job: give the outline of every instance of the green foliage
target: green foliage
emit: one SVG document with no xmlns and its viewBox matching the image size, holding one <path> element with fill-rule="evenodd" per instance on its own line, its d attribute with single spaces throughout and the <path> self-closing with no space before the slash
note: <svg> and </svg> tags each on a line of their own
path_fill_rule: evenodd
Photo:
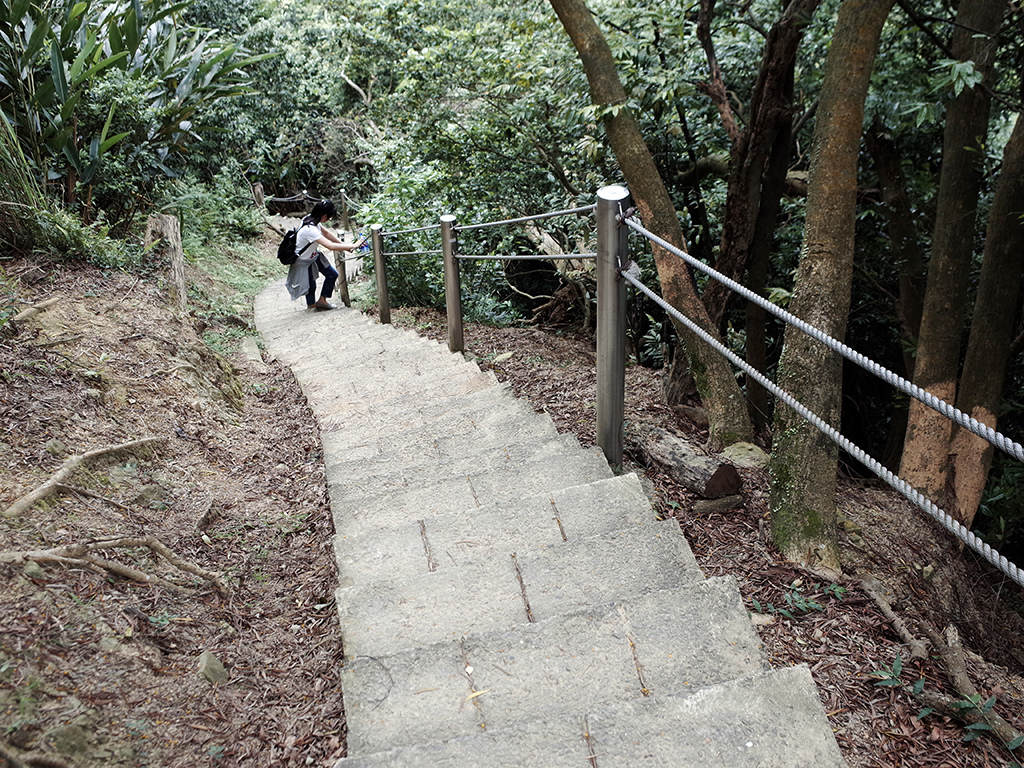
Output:
<svg viewBox="0 0 1024 768">
<path fill-rule="evenodd" d="M 0 60 L 0 102 L 16 132 L 35 173 L 45 183 L 64 178 L 66 202 L 73 201 L 77 184 L 91 184 L 106 154 L 131 136 L 133 142 L 117 150 L 131 156 L 146 155 L 146 164 L 169 176 L 174 174 L 168 163 L 200 129 L 192 117 L 206 104 L 243 93 L 249 83 L 242 67 L 262 61 L 267 55 L 246 58 L 242 42 L 222 43 L 209 31 L 179 26 L 174 19 L 184 6 L 154 0 L 130 0 L 105 4 L 88 2 L 34 5 L 26 0 L 0 6 L 0 31 L 11 44 Z M 120 126 L 118 108 L 124 100 L 117 95 L 126 90 L 132 103 L 125 126 Z M 112 87 L 103 87 L 104 77 L 113 77 Z"/>
<path fill-rule="evenodd" d="M 902 659 L 898 652 L 891 667 L 883 663 L 881 669 L 868 673 L 872 676 L 880 678 L 874 685 L 881 687 L 898 687 L 902 685 L 901 677 L 903 669 Z M 919 681 L 922 685 L 924 681 Z"/>
<path fill-rule="evenodd" d="M 206 247 L 216 247 L 259 235 L 265 229 L 260 211 L 254 207 L 250 197 L 240 194 L 241 165 L 234 159 L 226 162 L 208 183 L 191 172 L 182 178 L 166 182 L 160 188 L 157 209 L 177 216 L 180 223 L 184 248 L 187 255 Z"/>
<path fill-rule="evenodd" d="M 978 522 L 979 534 L 987 543 L 1001 551 L 1009 545 L 1018 550 L 1024 540 L 1024 468 L 1015 460 L 998 457 L 994 463 L 992 472 L 978 511 Z"/>
<path fill-rule="evenodd" d="M 847 589 L 834 583 L 824 586 L 817 584 L 811 585 L 809 595 L 800 579 L 796 579 L 783 593 L 785 606 L 776 606 L 770 603 L 763 604 L 752 597 L 751 601 L 756 612 L 782 615 L 787 618 L 792 619 L 814 612 L 820 612 L 825 610 L 825 605 L 811 595 L 819 595 L 821 600 L 828 598 L 838 600 L 842 600 Z"/>
</svg>

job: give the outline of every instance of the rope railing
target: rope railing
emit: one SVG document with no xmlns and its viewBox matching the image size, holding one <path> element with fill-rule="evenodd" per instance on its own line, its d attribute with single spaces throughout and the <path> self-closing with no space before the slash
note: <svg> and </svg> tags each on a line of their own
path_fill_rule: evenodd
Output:
<svg viewBox="0 0 1024 768">
<path fill-rule="evenodd" d="M 598 442 L 612 466 L 621 465 L 625 355 L 625 283 L 631 284 L 718 352 L 909 501 L 919 507 L 956 538 L 1023 588 L 1024 572 L 944 510 L 899 477 L 651 290 L 641 281 L 639 267 L 628 259 L 627 229 L 631 229 L 819 342 L 1017 459 L 1024 461 L 1024 447 L 905 379 L 703 263 L 643 227 L 635 217 L 622 211 L 629 194 L 623 187 L 611 186 L 598 191 L 598 204 L 506 220 L 457 226 L 453 216 L 441 216 L 441 224 L 388 232 L 375 223 L 372 227 L 382 322 L 390 322 L 383 256 L 443 254 L 450 351 L 463 352 L 459 265 L 461 260 L 531 260 L 598 259 L 598 300 L 603 309 L 598 314 L 598 377 L 597 422 Z M 492 227 L 524 223 L 567 215 L 589 213 L 597 210 L 597 253 L 547 255 L 507 254 L 466 255 L 457 253 L 457 233 Z M 442 250 L 384 253 L 382 237 L 428 231 L 440 227 Z"/>
<path fill-rule="evenodd" d="M 437 255 L 443 252 L 440 250 L 423 250 L 421 251 L 388 252 L 383 253 L 384 256 L 404 256 L 427 255 Z"/>
<path fill-rule="evenodd" d="M 827 334 L 767 300 L 647 230 L 632 217 L 625 217 L 622 222 L 646 238 L 684 260 L 688 264 L 727 286 L 732 290 L 837 352 L 847 359 L 890 384 L 1019 460 L 1024 462 L 1024 447 L 995 430 L 973 418 L 931 393 L 914 384 Z"/>
<path fill-rule="evenodd" d="M 389 257 L 402 257 L 440 254 L 443 258 L 448 325 L 449 349 L 453 352 L 464 352 L 460 288 L 459 261 L 554 261 L 596 259 L 597 253 L 545 254 L 462 254 L 457 252 L 458 233 L 500 226 L 513 225 L 570 215 L 590 214 L 597 208 L 596 204 L 519 217 L 466 225 L 456 225 L 454 216 L 442 215 L 438 224 L 387 231 L 381 223 L 370 226 L 377 288 L 377 297 L 381 323 L 390 323 L 390 305 L 385 261 Z M 439 228 L 442 248 L 438 250 L 385 251 L 385 238 L 432 231 Z"/>
<path fill-rule="evenodd" d="M 630 263 L 629 267 L 621 272 L 623 278 L 687 327 L 691 331 L 815 427 L 834 443 L 867 467 L 878 477 L 928 514 L 959 540 L 1019 585 L 1024 587 L 1024 572 L 1018 567 L 897 475 L 892 472 L 774 383 L 672 306 L 639 280 L 640 270 L 636 263 Z"/>
</svg>

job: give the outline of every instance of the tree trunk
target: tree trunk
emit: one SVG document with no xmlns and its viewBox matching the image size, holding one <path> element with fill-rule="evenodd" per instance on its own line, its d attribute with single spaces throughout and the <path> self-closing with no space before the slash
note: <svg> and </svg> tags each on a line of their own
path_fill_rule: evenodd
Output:
<svg viewBox="0 0 1024 768">
<path fill-rule="evenodd" d="M 685 242 L 675 209 L 637 124 L 626 105 L 626 95 L 618 75 L 610 48 L 589 11 L 581 0 L 549 0 L 576 48 L 587 76 L 593 101 L 601 107 L 610 108 L 604 118 L 608 138 L 641 217 L 646 226 L 673 245 L 685 250 Z M 709 416 L 711 446 L 715 449 L 734 442 L 750 439 L 751 429 L 744 399 L 728 362 L 681 325 L 677 324 L 695 382 Z M 717 336 L 683 261 L 660 247 L 652 248 L 663 296 L 671 304 L 711 334 Z"/>
<path fill-rule="evenodd" d="M 905 347 L 915 342 L 919 334 L 925 281 L 925 269 L 921 250 L 918 246 L 916 229 L 900 156 L 885 126 L 876 119 L 865 135 L 865 144 L 874 162 L 883 198 L 882 210 L 886 219 L 893 260 L 899 267 L 899 301 L 897 309 L 901 323 Z M 914 358 L 909 349 L 904 354 L 904 366 L 908 378 L 913 376 Z"/>
<path fill-rule="evenodd" d="M 853 265 L 858 159 L 865 100 L 882 27 L 896 0 L 847 0 L 841 4 L 827 60 L 815 132 L 808 193 L 804 237 L 791 312 L 837 338 L 843 339 L 849 312 Z M 838 448 L 788 407 L 776 409 L 774 445 L 769 467 L 771 481 L 770 500 L 772 537 L 783 556 L 830 575 L 840 573 L 836 526 L 835 494 Z M 779 375 L 780 386 L 825 421 L 837 427 L 841 408 L 842 358 L 793 327 L 787 328 Z"/>
<path fill-rule="evenodd" d="M 757 81 L 750 105 L 747 126 L 733 143 L 731 150 L 730 174 L 719 256 L 715 268 L 737 282 L 742 278 L 754 239 L 762 193 L 762 183 L 779 183 L 779 179 L 765 179 L 767 163 L 779 132 L 790 128 L 792 121 L 792 82 L 797 50 L 805 29 L 821 0 L 790 0 L 784 12 L 769 32 Z M 732 297 L 732 291 L 717 281 L 711 281 L 704 293 L 703 300 L 712 321 L 720 330 L 727 306 Z M 714 75 L 716 65 L 708 41 L 704 45 Z M 781 166 L 781 182 L 785 180 L 787 166 Z M 779 166 L 773 166 L 770 171 L 780 174 Z"/>
<path fill-rule="evenodd" d="M 912 349 L 916 344 L 919 332 L 925 283 L 925 265 L 918 239 L 908 190 L 902 168 L 901 157 L 885 126 L 877 118 L 865 134 L 865 145 L 874 162 L 883 201 L 882 210 L 886 220 L 893 261 L 898 265 L 898 293 L 896 309 L 902 327 L 903 367 L 902 376 L 909 380 L 913 379 L 915 360 Z M 889 470 L 898 471 L 908 420 L 907 404 L 897 401 L 893 406 L 887 438 L 881 461 Z"/>
<path fill-rule="evenodd" d="M 685 441 L 661 429 L 654 429 L 645 434 L 641 444 L 644 455 L 651 462 L 660 466 L 675 480 L 689 490 L 707 499 L 718 498 L 739 493 L 742 489 L 742 479 L 735 467 L 727 461 L 704 454 L 694 449 Z"/>
<path fill-rule="evenodd" d="M 165 256 L 168 260 L 171 281 L 170 297 L 176 309 L 183 314 L 187 312 L 187 287 L 185 275 L 183 249 L 178 219 L 174 215 L 164 214 L 153 214 L 148 217 L 144 241 L 147 249 L 152 249 L 153 254 Z"/>
<path fill-rule="evenodd" d="M 1018 118 L 1010 139 L 1004 150 L 1002 166 L 991 209 L 973 319 L 957 402 L 958 408 L 994 430 L 1004 387 L 1010 345 L 1014 339 L 1020 305 L 1020 290 L 1024 260 L 1024 222 L 1021 217 L 1024 206 L 1024 120 Z M 993 447 L 986 441 L 965 429 L 956 427 L 950 449 L 954 471 L 952 483 L 957 503 L 959 520 L 967 527 L 971 526 L 983 493 L 992 459 Z"/>
<path fill-rule="evenodd" d="M 949 403 L 955 402 L 969 270 L 974 249 L 976 216 L 982 178 L 982 164 L 988 128 L 990 101 L 988 85 L 997 44 L 995 38 L 1007 4 L 988 0 L 960 0 L 953 40 L 954 59 L 972 62 L 984 76 L 984 83 L 963 91 L 953 99 L 946 112 L 940 186 L 913 382 Z M 904 480 L 941 505 L 954 506 L 946 493 L 951 420 L 915 400 L 911 403 L 900 473 Z"/>
<path fill-rule="evenodd" d="M 766 297 L 773 237 L 778 221 L 792 148 L 792 129 L 789 121 L 780 124 L 768 161 L 761 188 L 761 193 L 747 267 L 746 287 L 761 296 Z M 746 303 L 746 331 L 745 360 L 756 370 L 766 374 L 768 357 L 767 352 L 767 311 L 753 302 Z M 771 422 L 773 402 L 766 389 L 749 377 L 746 382 L 747 404 L 755 429 L 759 433 L 767 431 Z M 792 67 L 785 82 L 787 101 L 792 101 L 793 83 Z"/>
</svg>

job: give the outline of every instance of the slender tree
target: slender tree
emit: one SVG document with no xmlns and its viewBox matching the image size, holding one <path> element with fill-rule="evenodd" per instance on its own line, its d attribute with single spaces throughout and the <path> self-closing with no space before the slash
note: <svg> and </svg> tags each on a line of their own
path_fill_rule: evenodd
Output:
<svg viewBox="0 0 1024 768">
<path fill-rule="evenodd" d="M 973 87 L 964 87 L 949 104 L 945 118 L 941 173 L 930 261 L 914 373 L 914 383 L 950 403 L 955 402 L 969 270 L 974 250 L 977 207 L 980 194 L 991 98 L 989 88 L 997 44 L 995 37 L 1008 4 L 991 0 L 960 0 L 953 39 L 953 57 L 963 62 L 971 62 L 984 79 Z M 946 417 L 914 400 L 911 405 L 900 471 L 906 481 L 955 513 L 957 501 L 946 493 L 952 423 Z"/>
<path fill-rule="evenodd" d="M 685 241 L 675 208 L 635 119 L 626 105 L 627 97 L 618 74 L 610 47 L 589 11 L 581 0 L 549 0 L 579 54 L 588 81 L 593 102 L 603 109 L 605 126 L 610 144 L 642 218 L 649 228 L 670 243 L 685 249 Z M 684 327 L 678 327 L 694 379 L 711 423 L 710 444 L 714 448 L 751 437 L 751 427 L 744 400 L 729 364 Z M 685 264 L 675 256 L 656 246 L 653 251 L 663 296 L 673 305 L 713 335 L 717 335 L 696 290 Z"/>
<path fill-rule="evenodd" d="M 956 406 L 989 427 L 995 428 L 1005 382 L 1009 351 L 1019 320 L 1022 271 L 1024 267 L 1024 120 L 1018 118 L 1003 155 L 1001 170 L 990 213 L 983 259 L 965 361 Z M 993 448 L 988 442 L 959 426 L 954 431 L 949 450 L 954 471 L 952 481 L 961 522 L 970 527 L 982 497 L 993 455 Z"/>
<path fill-rule="evenodd" d="M 852 280 L 858 161 L 865 100 L 882 27 L 896 0 L 847 0 L 841 4 L 828 55 L 816 125 L 810 173 L 805 230 L 791 310 L 798 316 L 838 338 L 844 338 L 849 310 Z M 772 538 L 782 555 L 828 574 L 840 572 L 836 529 L 835 498 L 837 446 L 785 405 L 776 410 L 774 443 L 770 465 L 771 484 L 770 499 Z M 838 426 L 841 406 L 842 362 L 840 356 L 791 326 L 786 331 L 779 375 L 780 385 L 826 422 Z"/>
</svg>

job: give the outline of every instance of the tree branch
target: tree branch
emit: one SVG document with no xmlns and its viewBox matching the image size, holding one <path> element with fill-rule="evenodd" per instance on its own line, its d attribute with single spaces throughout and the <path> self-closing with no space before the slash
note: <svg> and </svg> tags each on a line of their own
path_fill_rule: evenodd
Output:
<svg viewBox="0 0 1024 768">
<path fill-rule="evenodd" d="M 11 564 L 21 564 L 27 561 L 59 563 L 65 565 L 77 565 L 106 571 L 134 581 L 155 584 L 181 592 L 184 588 L 159 576 L 146 573 L 138 569 L 98 557 L 93 553 L 104 550 L 145 547 L 156 553 L 177 569 L 194 575 L 213 584 L 223 594 L 230 594 L 230 588 L 217 573 L 208 571 L 176 554 L 154 536 L 139 537 L 123 537 L 76 543 L 44 550 L 0 552 L 0 563 Z"/>
<path fill-rule="evenodd" d="M 100 456 L 126 451 L 133 451 L 167 441 L 164 437 L 150 437 L 130 442 L 98 449 L 70 457 L 65 461 L 59 470 L 44 483 L 18 499 L 0 514 L 5 517 L 16 517 L 22 514 L 30 508 L 38 501 L 56 492 L 66 479 L 72 475 L 79 467 Z"/>
</svg>

